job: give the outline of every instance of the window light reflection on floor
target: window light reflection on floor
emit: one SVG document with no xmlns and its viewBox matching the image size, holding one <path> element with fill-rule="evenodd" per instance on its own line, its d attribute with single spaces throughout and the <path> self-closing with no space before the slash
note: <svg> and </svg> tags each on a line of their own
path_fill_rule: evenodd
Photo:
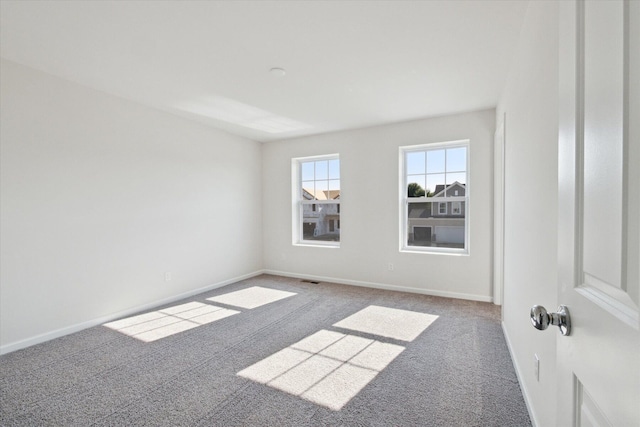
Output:
<svg viewBox="0 0 640 427">
<path fill-rule="evenodd" d="M 338 322 L 333 325 L 335 327 L 357 331 L 379 336 L 391 338 L 398 340 L 411 342 L 416 338 L 440 316 L 393 308 L 371 305 Z"/>
<path fill-rule="evenodd" d="M 239 376 L 258 382 L 302 398 L 333 410 L 339 410 L 353 398 L 405 349 L 401 346 L 360 337 L 326 330 L 320 331 L 270 356 L 239 372 Z"/>
<path fill-rule="evenodd" d="M 151 342 L 166 337 L 240 313 L 241 312 L 198 302 L 191 302 L 179 305 L 107 323 L 102 325 L 145 342 Z"/>
<path fill-rule="evenodd" d="M 256 286 L 212 297 L 207 299 L 209 301 L 221 303 L 227 305 L 249 309 L 255 308 L 280 300 L 296 295 L 296 293 L 273 289 Z"/>
</svg>

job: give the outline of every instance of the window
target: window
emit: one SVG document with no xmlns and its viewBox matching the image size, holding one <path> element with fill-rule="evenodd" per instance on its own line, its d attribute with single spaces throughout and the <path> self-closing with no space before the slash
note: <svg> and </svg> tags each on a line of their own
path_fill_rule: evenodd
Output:
<svg viewBox="0 0 640 427">
<path fill-rule="evenodd" d="M 338 154 L 323 156 L 292 159 L 294 213 L 293 211 L 293 244 L 298 244 L 339 247 L 340 238 L 340 164 Z"/>
<path fill-rule="evenodd" d="M 468 155 L 469 141 L 455 141 L 444 143 L 430 144 L 400 148 L 400 158 L 402 175 L 401 184 L 401 225 L 401 250 L 408 251 L 457 253 L 468 253 L 468 222 L 469 206 Z"/>
</svg>

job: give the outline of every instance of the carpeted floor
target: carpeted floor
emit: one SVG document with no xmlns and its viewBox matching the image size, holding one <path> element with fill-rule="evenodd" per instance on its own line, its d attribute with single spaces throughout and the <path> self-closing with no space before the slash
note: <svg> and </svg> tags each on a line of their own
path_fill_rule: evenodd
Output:
<svg viewBox="0 0 640 427">
<path fill-rule="evenodd" d="M 2 356 L 0 360 L 0 425 L 5 426 L 411 426 L 530 426 L 530 422 L 499 322 L 499 308 L 491 304 L 323 283 L 315 284 L 294 279 L 263 275 L 162 307 L 141 316 L 124 319 Z"/>
</svg>

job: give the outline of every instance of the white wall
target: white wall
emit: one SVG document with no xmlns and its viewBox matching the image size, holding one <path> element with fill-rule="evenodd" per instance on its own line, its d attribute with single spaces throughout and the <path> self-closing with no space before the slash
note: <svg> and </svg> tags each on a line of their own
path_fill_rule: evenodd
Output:
<svg viewBox="0 0 640 427">
<path fill-rule="evenodd" d="M 0 349 L 4 352 L 66 332 L 100 318 L 247 275 L 262 269 L 261 216 L 261 144 L 236 137 L 3 60 L 1 67 L 1 212 Z M 163 273 L 172 272 L 172 281 L 166 282 Z"/>
<path fill-rule="evenodd" d="M 505 230 L 504 297 L 503 314 L 505 331 L 533 418 L 539 427 L 555 425 L 555 369 L 556 331 L 536 331 L 529 322 L 529 311 L 532 305 L 539 304 L 554 312 L 557 307 L 557 150 L 558 128 L 558 6 L 556 2 L 531 2 L 521 35 L 517 55 L 513 62 L 508 80 L 497 109 L 498 119 L 506 111 Z M 540 378 L 539 383 L 534 376 L 534 353 L 540 358 Z"/>
<path fill-rule="evenodd" d="M 267 270 L 297 277 L 314 277 L 354 284 L 361 284 L 488 301 L 491 301 L 492 207 L 492 143 L 495 126 L 495 110 L 477 112 L 269 143 L 263 146 L 264 265 Z M 470 177 L 471 191 L 470 256 L 405 253 L 399 253 L 399 146 L 456 140 L 470 139 Z M 339 153 L 341 164 L 341 244 L 340 249 L 292 246 L 291 158 Z M 394 271 L 388 271 L 388 263 L 394 263 Z"/>
</svg>

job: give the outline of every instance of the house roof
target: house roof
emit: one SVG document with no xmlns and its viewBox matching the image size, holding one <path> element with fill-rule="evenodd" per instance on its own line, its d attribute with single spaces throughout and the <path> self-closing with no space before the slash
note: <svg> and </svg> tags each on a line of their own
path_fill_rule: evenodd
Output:
<svg viewBox="0 0 640 427">
<path fill-rule="evenodd" d="M 308 200 L 336 200 L 340 198 L 340 190 L 321 190 L 315 191 L 307 188 L 303 188 L 303 197 Z"/>
<path fill-rule="evenodd" d="M 436 185 L 433 198 L 434 197 L 440 197 L 444 196 L 445 186 L 444 184 L 438 184 L 440 185 Z M 447 185 L 446 184 L 446 189 L 451 189 L 452 187 L 457 186 L 464 190 L 466 188 L 465 184 L 455 181 L 454 183 Z"/>
</svg>

